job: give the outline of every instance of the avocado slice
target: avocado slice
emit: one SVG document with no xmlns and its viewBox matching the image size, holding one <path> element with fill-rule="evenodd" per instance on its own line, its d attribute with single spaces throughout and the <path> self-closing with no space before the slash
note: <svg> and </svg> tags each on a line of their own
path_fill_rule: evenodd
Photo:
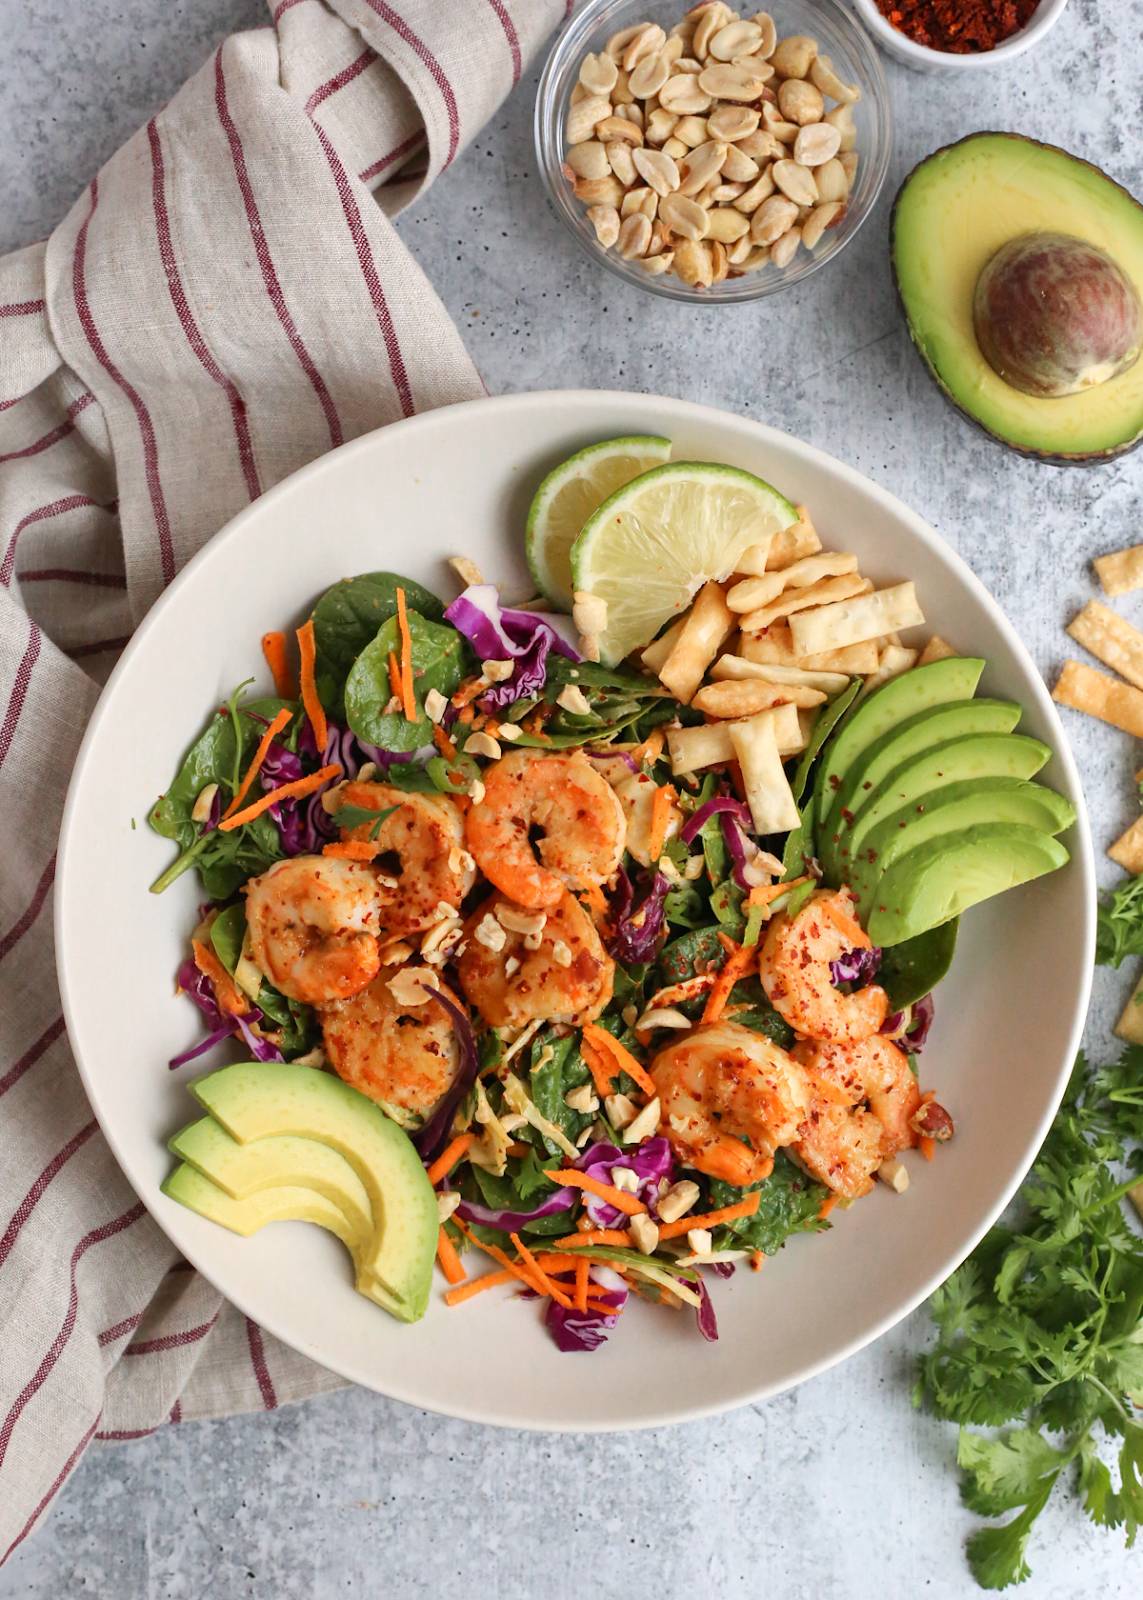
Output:
<svg viewBox="0 0 1143 1600">
<path fill-rule="evenodd" d="M 866 840 L 873 829 L 906 806 L 914 806 L 944 787 L 967 782 L 978 784 L 990 778 L 1031 779 L 1052 756 L 1049 746 L 1027 735 L 1000 733 L 959 737 L 925 751 L 893 772 L 864 802 L 845 837 L 839 853 L 839 881 L 846 880 L 866 854 Z"/>
<path fill-rule="evenodd" d="M 202 1216 L 244 1237 L 249 1237 L 271 1222 L 294 1220 L 310 1222 L 335 1234 L 352 1252 L 357 1242 L 355 1233 L 341 1208 L 323 1195 L 305 1186 L 284 1185 L 259 1189 L 242 1198 L 233 1197 L 188 1163 L 180 1163 L 160 1186 L 164 1194 Z"/>
<path fill-rule="evenodd" d="M 893 678 L 856 705 L 828 745 L 821 760 L 815 790 L 815 813 L 820 825 L 826 819 L 847 772 L 862 751 L 900 724 L 905 718 L 943 703 L 971 699 L 985 667 L 981 658 L 947 657 Z"/>
<path fill-rule="evenodd" d="M 1017 703 L 984 699 L 955 702 L 924 711 L 908 719 L 866 748 L 852 764 L 835 797 L 834 803 L 818 842 L 820 858 L 828 876 L 842 882 L 848 850 L 848 836 L 867 801 L 898 768 L 926 750 L 964 736 L 1012 733 L 1023 712 Z"/>
<path fill-rule="evenodd" d="M 995 368 L 979 342 L 978 286 L 987 282 L 986 270 L 1017 242 L 1060 237 L 1099 253 L 1127 281 L 1127 296 L 1143 297 L 1143 208 L 1131 194 L 1096 167 L 1056 147 L 1010 133 L 980 132 L 940 149 L 913 169 L 897 193 L 891 224 L 891 257 L 898 293 L 914 345 L 943 393 L 968 419 L 1011 448 L 1040 459 L 1064 463 L 1098 462 L 1131 449 L 1143 436 L 1143 364 L 1129 334 L 1118 362 L 1093 349 L 1097 326 L 1087 336 L 1093 351 L 1090 367 L 1078 373 L 1078 392 L 1030 393 Z M 1056 335 L 1047 341 L 1031 321 L 1053 300 L 1049 292 L 1009 300 L 1013 317 L 1024 315 L 1031 339 L 1052 356 L 1071 347 L 1084 332 L 1074 306 L 1060 311 Z M 1065 295 L 1057 303 L 1066 308 L 1067 270 L 1062 270 L 1056 287 Z"/>
<path fill-rule="evenodd" d="M 212 1117 L 203 1117 L 181 1130 L 169 1142 L 169 1150 L 238 1201 L 265 1189 L 287 1186 L 311 1188 L 342 1210 L 355 1245 L 364 1245 L 374 1232 L 374 1219 L 368 1193 L 352 1167 L 335 1149 L 316 1140 L 286 1136 L 238 1143 Z"/>
<path fill-rule="evenodd" d="M 1058 834 L 1073 824 L 1076 815 L 1071 803 L 1051 789 L 1020 779 L 993 777 L 952 782 L 897 810 L 864 834 L 860 851 L 848 867 L 847 880 L 858 899 L 860 916 L 868 915 L 881 876 L 904 854 L 933 839 L 983 823 L 1010 822 L 1036 828 L 1048 834 Z"/>
<path fill-rule="evenodd" d="M 868 936 L 875 945 L 891 947 L 951 920 L 972 905 L 1061 867 L 1070 859 L 1067 849 L 1056 839 L 1038 829 L 1011 823 L 986 823 L 930 840 L 903 856 L 881 877 L 867 925 Z"/>
<path fill-rule="evenodd" d="M 390 1309 L 407 1321 L 419 1320 L 427 1307 L 438 1231 L 437 1199 L 409 1137 L 369 1099 L 329 1073 L 291 1063 L 244 1063 L 223 1068 L 196 1081 L 190 1089 L 204 1109 L 239 1143 L 284 1136 L 314 1139 L 330 1146 L 346 1159 L 367 1190 L 375 1223 L 374 1235 L 359 1255 L 359 1267 L 394 1299 Z"/>
</svg>

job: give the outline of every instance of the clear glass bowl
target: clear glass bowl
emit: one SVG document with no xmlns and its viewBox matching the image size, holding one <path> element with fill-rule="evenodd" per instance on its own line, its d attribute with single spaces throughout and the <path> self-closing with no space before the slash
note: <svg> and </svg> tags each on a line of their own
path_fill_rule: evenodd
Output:
<svg viewBox="0 0 1143 1600">
<path fill-rule="evenodd" d="M 857 131 L 858 171 L 842 225 L 828 231 L 814 252 L 800 250 L 784 269 L 767 263 L 750 273 L 706 288 L 692 288 L 670 272 L 655 276 L 599 245 L 583 204 L 576 199 L 561 169 L 564 152 L 564 130 L 572 92 L 585 54 L 601 50 L 613 33 L 644 19 L 661 24 L 667 31 L 691 9 L 686 0 L 589 0 L 568 22 L 551 50 L 538 88 L 535 118 L 537 159 L 555 212 L 584 249 L 621 279 L 662 297 L 701 304 L 745 302 L 774 294 L 806 278 L 837 258 L 869 216 L 887 174 L 892 142 L 889 91 L 878 55 L 863 29 L 833 0 L 776 0 L 769 8 L 781 37 L 800 33 L 816 38 L 843 80 L 859 83 L 863 97 L 853 108 Z"/>
</svg>

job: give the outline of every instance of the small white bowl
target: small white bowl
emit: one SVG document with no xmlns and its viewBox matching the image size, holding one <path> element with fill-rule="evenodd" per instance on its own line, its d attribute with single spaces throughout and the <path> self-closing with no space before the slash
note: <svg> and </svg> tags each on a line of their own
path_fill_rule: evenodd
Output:
<svg viewBox="0 0 1143 1600">
<path fill-rule="evenodd" d="M 1042 0 L 1028 24 L 991 50 L 964 54 L 932 49 L 915 42 L 892 25 L 880 10 L 875 0 L 852 0 L 853 10 L 883 51 L 905 65 L 921 72 L 960 72 L 986 69 L 1007 63 L 1042 41 L 1063 13 L 1069 0 Z"/>
</svg>

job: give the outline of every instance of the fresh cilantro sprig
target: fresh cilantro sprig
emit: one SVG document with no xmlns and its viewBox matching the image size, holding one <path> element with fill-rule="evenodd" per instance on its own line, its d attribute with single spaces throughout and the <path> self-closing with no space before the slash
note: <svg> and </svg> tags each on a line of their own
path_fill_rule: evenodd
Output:
<svg viewBox="0 0 1143 1600">
<path fill-rule="evenodd" d="M 1128 879 L 1100 901 L 1097 913 L 1097 930 L 1096 963 L 1117 967 L 1128 957 L 1143 955 L 1143 876 Z"/>
<path fill-rule="evenodd" d="M 337 809 L 335 816 L 338 826 L 344 830 L 369 825 L 367 837 L 370 841 L 378 841 L 383 823 L 401 807 L 393 806 L 377 810 L 349 804 L 344 804 Z"/>
<path fill-rule="evenodd" d="M 996 1227 L 929 1303 L 939 1338 L 921 1361 L 916 1398 L 961 1427 L 958 1455 L 964 1504 L 984 1517 L 1018 1513 L 1006 1523 L 980 1528 L 967 1542 L 968 1563 L 982 1588 L 999 1589 L 1028 1578 L 1027 1546 L 1036 1519 L 1061 1481 L 1075 1482 L 1088 1515 L 1100 1527 L 1121 1528 L 1130 1547 L 1143 1520 L 1143 1243 L 1122 1202 L 1143 1168 L 1143 1048 L 1129 1047 L 1114 1064 L 1091 1070 L 1081 1055 L 1054 1125 L 1020 1196 L 1017 1222 Z M 1005 1429 L 990 1435 L 972 1431 L 976 1427 Z"/>
</svg>

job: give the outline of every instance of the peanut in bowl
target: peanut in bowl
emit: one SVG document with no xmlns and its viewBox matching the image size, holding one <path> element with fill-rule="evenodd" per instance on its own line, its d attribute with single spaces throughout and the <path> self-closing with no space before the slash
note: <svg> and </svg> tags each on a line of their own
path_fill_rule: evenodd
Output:
<svg viewBox="0 0 1143 1600">
<path fill-rule="evenodd" d="M 538 161 L 555 211 L 584 248 L 618 276 L 666 297 L 691 302 L 740 302 L 764 297 L 806 277 L 840 253 L 871 211 L 886 175 L 891 145 L 888 91 L 879 61 L 867 38 L 834 0 L 789 0 L 770 13 L 738 13 L 721 0 L 684 10 L 679 1 L 593 0 L 572 18 L 553 48 L 539 85 L 535 123 Z"/>
</svg>

